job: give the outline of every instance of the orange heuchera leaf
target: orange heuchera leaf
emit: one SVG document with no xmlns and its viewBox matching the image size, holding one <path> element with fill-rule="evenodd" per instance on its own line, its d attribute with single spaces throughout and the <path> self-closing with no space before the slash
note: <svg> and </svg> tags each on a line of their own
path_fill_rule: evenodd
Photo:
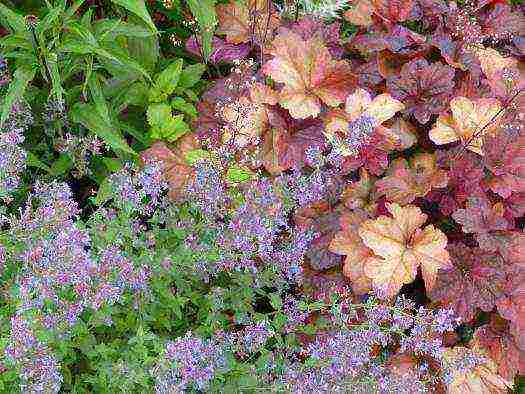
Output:
<svg viewBox="0 0 525 394">
<path fill-rule="evenodd" d="M 304 40 L 297 34 L 284 28 L 274 40 L 270 52 L 274 56 L 262 68 L 263 73 L 278 82 L 284 84 L 279 97 L 279 102 L 284 108 L 288 109 L 293 117 L 297 119 L 304 119 L 310 116 L 315 117 L 319 114 L 323 103 L 330 106 L 337 106 L 343 102 L 355 84 L 355 76 L 351 73 L 349 63 L 343 60 L 339 61 L 333 60 L 328 50 L 320 37 L 316 36 L 310 39 Z"/>
<path fill-rule="evenodd" d="M 420 266 L 427 290 L 431 290 L 435 282 L 438 269 L 451 267 L 449 254 L 446 250 L 447 239 L 444 233 L 432 225 L 428 225 L 423 229 L 419 229 L 427 221 L 427 215 L 423 214 L 418 207 L 410 205 L 405 207 L 393 203 L 387 204 L 387 208 L 393 217 L 381 216 L 374 220 L 367 220 L 359 227 L 359 234 L 365 245 L 372 249 L 377 257 L 367 260 L 364 269 L 365 273 L 372 281 L 374 286 L 382 296 L 391 297 L 396 295 L 404 284 L 410 283 L 416 278 L 418 268 Z"/>
<path fill-rule="evenodd" d="M 504 394 L 508 393 L 508 389 L 513 387 L 512 382 L 506 380 L 497 373 L 497 367 L 493 360 L 487 357 L 487 361 L 485 363 L 468 370 L 458 368 L 453 371 L 452 380 L 447 385 L 447 394 Z M 444 357 L 447 363 L 461 363 L 461 359 L 465 358 L 471 350 L 461 346 L 445 349 Z"/>
<path fill-rule="evenodd" d="M 344 17 L 351 23 L 360 26 L 367 27 L 373 24 L 372 14 L 375 14 L 388 23 L 392 23 L 404 21 L 408 18 L 414 4 L 414 0 L 357 0 L 352 3 L 350 9 L 345 12 Z"/>
<path fill-rule="evenodd" d="M 406 159 L 400 158 L 393 161 L 386 176 L 375 183 L 379 194 L 384 194 L 389 201 L 405 204 L 411 203 L 417 197 L 423 197 L 433 188 L 445 188 L 448 182 L 448 177 L 446 171 L 439 169 L 437 165 L 435 155 L 427 153 L 421 153 L 411 158 L 409 163 Z"/>
<path fill-rule="evenodd" d="M 141 153 L 141 159 L 145 162 L 153 160 L 162 162 L 163 166 L 163 174 L 169 186 L 168 196 L 174 200 L 178 200 L 183 196 L 185 187 L 193 173 L 193 169 L 185 159 L 186 154 L 191 151 L 199 148 L 198 142 L 192 134 L 186 134 L 178 140 L 175 148 L 171 149 L 163 142 L 159 141 L 155 142 L 150 148 Z"/>
<path fill-rule="evenodd" d="M 371 0 L 356 0 L 351 3 L 350 7 L 344 14 L 344 18 L 352 24 L 360 26 L 367 27 L 373 24 L 372 16 L 374 9 Z"/>
<path fill-rule="evenodd" d="M 385 150 L 390 151 L 402 151 L 407 149 L 414 145 L 417 141 L 417 131 L 413 124 L 397 116 L 393 122 L 389 122 L 385 127 L 378 128 L 376 131 L 383 137 L 383 141 L 382 145 Z"/>
<path fill-rule="evenodd" d="M 368 293 L 371 289 L 371 281 L 364 273 L 364 267 L 368 259 L 375 257 L 372 250 L 365 246 L 358 233 L 359 226 L 370 217 L 362 210 L 356 210 L 356 211 L 344 213 L 340 218 L 341 231 L 337 233 L 330 243 L 329 250 L 334 253 L 347 256 L 344 261 L 343 272 L 352 282 L 352 289 L 356 294 L 360 295 Z"/>
<path fill-rule="evenodd" d="M 490 123 L 493 118 L 498 114 L 501 108 L 500 102 L 496 99 L 478 99 L 473 101 L 465 97 L 457 97 L 450 101 L 451 115 L 440 115 L 434 127 L 429 134 L 430 139 L 435 143 L 439 145 L 460 141 L 464 144 L 468 144 L 467 149 L 482 155 L 482 136 L 493 132 L 497 126 L 497 118 L 494 122 Z"/>
<path fill-rule="evenodd" d="M 355 209 L 360 208 L 365 210 L 370 213 L 375 211 L 376 205 L 374 202 L 376 199 L 375 193 L 373 193 L 375 183 L 377 178 L 370 176 L 367 170 L 361 167 L 360 172 L 360 177 L 359 181 L 351 182 L 344 190 L 341 196 L 342 203 L 349 209 Z"/>
<path fill-rule="evenodd" d="M 358 88 L 355 92 L 348 96 L 346 100 L 345 111 L 335 110 L 328 115 L 325 127 L 325 134 L 327 138 L 338 152 L 344 156 L 351 156 L 356 154 L 359 147 L 368 141 L 376 129 L 382 134 L 388 134 L 388 131 L 380 132 L 384 128 L 380 125 L 390 119 L 399 111 L 404 110 L 404 105 L 399 101 L 393 98 L 387 93 L 378 95 L 373 99 L 368 91 Z"/>
<path fill-rule="evenodd" d="M 268 125 L 268 117 L 265 105 L 252 99 L 252 97 L 242 96 L 236 100 L 226 104 L 221 108 L 220 112 L 224 125 L 222 132 L 222 139 L 224 143 L 229 142 L 233 142 L 235 146 L 241 148 L 251 144 L 257 143 L 259 138 Z"/>
<path fill-rule="evenodd" d="M 517 60 L 513 57 L 503 57 L 497 50 L 490 48 L 475 48 L 474 52 L 479 60 L 483 72 L 486 76 L 493 93 L 498 97 L 505 99 L 510 97 L 525 87 L 525 78 L 522 71 L 519 69 Z"/>
<path fill-rule="evenodd" d="M 220 4 L 216 6 L 216 10 L 218 19 L 218 25 L 217 34 L 225 34 L 227 43 L 240 44 L 254 39 L 257 43 L 263 43 L 267 38 L 271 38 L 275 29 L 279 26 L 279 16 L 275 11 L 272 4 L 265 0 L 258 0 L 236 1 L 232 0 L 227 4 Z M 270 10 L 267 8 L 270 3 Z"/>
</svg>

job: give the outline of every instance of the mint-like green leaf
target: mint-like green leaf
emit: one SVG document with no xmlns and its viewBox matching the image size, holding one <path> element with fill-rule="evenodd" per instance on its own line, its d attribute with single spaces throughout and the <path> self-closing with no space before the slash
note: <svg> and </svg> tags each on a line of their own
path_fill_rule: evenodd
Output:
<svg viewBox="0 0 525 394">
<path fill-rule="evenodd" d="M 190 65 L 184 68 L 181 74 L 179 81 L 178 86 L 182 88 L 190 88 L 194 86 L 201 78 L 203 74 L 206 69 L 205 65 L 198 63 L 199 64 Z"/>
<path fill-rule="evenodd" d="M 233 166 L 228 169 L 226 176 L 227 181 L 231 183 L 239 183 L 247 181 L 252 178 L 254 174 L 249 170 L 248 169 L 237 166 Z"/>
<path fill-rule="evenodd" d="M 181 74 L 183 63 L 183 59 L 178 59 L 172 63 L 157 76 L 154 86 L 151 89 L 149 98 L 151 102 L 160 102 L 166 100 L 170 94 L 172 94 L 175 89 L 176 88 Z"/>
<path fill-rule="evenodd" d="M 189 131 L 189 126 L 184 122 L 182 113 L 181 115 L 173 116 L 171 112 L 171 108 L 169 105 L 162 103 L 156 103 L 149 106 L 147 112 L 147 118 L 151 128 L 151 138 L 154 139 L 166 140 L 171 142 L 176 140 Z"/>
<path fill-rule="evenodd" d="M 172 108 L 189 116 L 192 118 L 196 118 L 198 114 L 197 110 L 193 104 L 186 102 L 183 98 L 179 97 L 175 97 L 171 102 L 171 106 Z"/>
</svg>

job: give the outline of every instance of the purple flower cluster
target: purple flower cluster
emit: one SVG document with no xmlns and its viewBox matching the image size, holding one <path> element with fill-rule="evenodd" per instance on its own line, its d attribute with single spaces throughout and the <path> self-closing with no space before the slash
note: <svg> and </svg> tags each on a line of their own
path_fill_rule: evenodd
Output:
<svg viewBox="0 0 525 394">
<path fill-rule="evenodd" d="M 59 386 L 58 367 L 55 361 L 44 344 L 35 340 L 35 333 L 43 330 L 56 338 L 65 338 L 82 313 L 87 309 L 99 310 L 103 305 L 111 305 L 119 300 L 124 291 L 128 290 L 135 294 L 147 292 L 150 272 L 147 266 L 136 268 L 131 259 L 127 258 L 117 246 L 104 244 L 102 249 L 94 248 L 89 233 L 76 218 L 79 210 L 67 185 L 55 182 L 50 184 L 36 183 L 26 205 L 18 217 L 8 218 L 8 237 L 16 252 L 9 256 L 10 261 L 20 265 L 19 275 L 16 282 L 17 306 L 16 314 L 12 321 L 11 333 L 13 346 L 5 351 L 22 372 L 22 381 L 36 380 L 36 375 Z M 31 341 L 20 344 L 16 341 Z"/>
<path fill-rule="evenodd" d="M 24 131 L 32 124 L 33 120 L 29 106 L 24 103 L 18 103 L 13 105 L 11 112 L 4 124 L 0 129 L 0 198 L 9 201 L 9 194 L 20 186 L 20 174 L 24 171 L 26 164 L 25 164 L 27 153 L 21 146 L 24 141 Z"/>
<path fill-rule="evenodd" d="M 0 87 L 1 87 L 9 83 L 11 79 L 10 77 L 6 59 L 2 56 L 0 54 Z"/>
<path fill-rule="evenodd" d="M 113 192 L 114 202 L 117 207 L 139 212 L 145 215 L 150 215 L 158 205 L 163 193 L 167 188 L 167 183 L 163 180 L 162 167 L 159 163 L 151 162 L 138 171 L 130 165 L 124 166 L 121 171 L 114 174 L 110 177 L 110 181 Z"/>
<path fill-rule="evenodd" d="M 280 190 L 282 190 L 285 196 L 293 201 L 294 205 L 298 207 L 303 207 L 318 201 L 324 199 L 332 184 L 333 180 L 330 172 L 317 169 L 309 174 L 302 174 L 300 171 L 296 171 L 291 174 L 282 174 L 277 178 L 276 183 Z"/>
<path fill-rule="evenodd" d="M 37 339 L 28 322 L 21 315 L 15 315 L 11 317 L 11 333 L 9 343 L 5 350 L 5 354 L 8 361 L 20 369 L 20 391 L 26 393 L 58 393 L 63 379 L 59 371 L 59 366 L 57 361 L 52 355 L 49 348 L 43 343 Z"/>
<path fill-rule="evenodd" d="M 223 343 L 230 351 L 235 352 L 238 356 L 243 357 L 260 351 L 265 345 L 269 338 L 274 336 L 275 332 L 267 321 L 260 322 L 248 325 L 239 331 L 230 333 L 218 333 L 216 336 L 219 342 Z"/>
<path fill-rule="evenodd" d="M 194 165 L 195 171 L 195 175 L 188 183 L 186 191 L 188 199 L 194 203 L 202 212 L 206 218 L 221 218 L 225 215 L 225 211 L 229 205 L 229 198 L 227 194 L 226 186 L 223 181 L 224 177 L 222 172 L 219 167 L 209 160 L 200 160 Z"/>
<path fill-rule="evenodd" d="M 227 364 L 223 348 L 219 344 L 212 340 L 206 340 L 195 336 L 189 331 L 184 337 L 178 338 L 175 341 L 167 343 L 165 350 L 164 359 L 154 372 L 158 373 L 155 389 L 157 394 L 180 393 L 185 392 L 186 389 L 197 389 L 202 391 L 208 389 L 213 379 L 219 374 L 228 371 Z"/>
</svg>

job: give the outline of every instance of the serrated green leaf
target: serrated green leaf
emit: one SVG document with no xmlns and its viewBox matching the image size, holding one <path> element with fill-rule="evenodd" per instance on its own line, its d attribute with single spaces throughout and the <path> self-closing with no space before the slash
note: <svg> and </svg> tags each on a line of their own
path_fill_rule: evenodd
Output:
<svg viewBox="0 0 525 394">
<path fill-rule="evenodd" d="M 199 64 L 190 65 L 184 68 L 182 72 L 180 77 L 178 86 L 182 88 L 190 88 L 194 86 L 201 78 L 203 74 L 207 67 L 203 64 L 197 63 Z"/>
<path fill-rule="evenodd" d="M 114 3 L 123 7 L 140 18 L 148 25 L 152 32 L 157 33 L 157 30 L 149 14 L 145 4 L 143 0 L 110 0 Z"/>
<path fill-rule="evenodd" d="M 169 105 L 162 103 L 156 103 L 149 106 L 147 112 L 147 118 L 151 128 L 151 138 L 154 139 L 166 140 L 172 142 L 176 140 L 189 131 L 189 126 L 184 122 L 182 113 L 181 115 L 173 116 L 171 112 L 171 108 Z"/>
<path fill-rule="evenodd" d="M 231 183 L 239 183 L 244 182 L 249 180 L 253 177 L 254 173 L 249 170 L 248 169 L 237 166 L 233 166 L 228 169 L 226 176 L 227 181 Z"/>
<path fill-rule="evenodd" d="M 186 102 L 183 98 L 177 97 L 171 101 L 171 106 L 172 108 L 189 116 L 192 118 L 196 118 L 198 114 L 197 110 L 193 104 Z"/>
<path fill-rule="evenodd" d="M 0 119 L 0 129 L 8 117 L 11 111 L 12 105 L 22 98 L 27 87 L 29 83 L 35 76 L 35 71 L 26 65 L 25 67 L 20 67 L 15 71 L 13 75 L 13 79 L 9 86 L 7 94 L 2 104 Z"/>
<path fill-rule="evenodd" d="M 191 150 L 186 153 L 185 155 L 185 159 L 188 164 L 191 165 L 195 164 L 198 160 L 206 159 L 210 157 L 210 153 L 208 151 L 200 149 L 194 149 L 196 150 Z"/>
<path fill-rule="evenodd" d="M 175 90 L 181 74 L 183 63 L 183 59 L 179 59 L 171 63 L 168 67 L 166 67 L 157 77 L 154 86 L 151 88 L 149 98 L 151 102 L 160 102 L 166 100 L 171 93 Z"/>
</svg>

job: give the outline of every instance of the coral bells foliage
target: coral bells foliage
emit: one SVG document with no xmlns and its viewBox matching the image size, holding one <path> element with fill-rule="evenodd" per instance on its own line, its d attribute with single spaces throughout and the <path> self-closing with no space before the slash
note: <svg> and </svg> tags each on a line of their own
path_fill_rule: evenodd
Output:
<svg viewBox="0 0 525 394">
<path fill-rule="evenodd" d="M 451 368 L 442 381 L 432 380 L 434 387 L 446 386 L 450 392 L 465 392 L 470 387 L 481 392 L 503 392 L 523 366 L 520 357 L 512 357 L 503 368 L 492 368 L 502 363 L 500 346 L 523 350 L 523 297 L 518 278 L 523 276 L 524 155 L 523 146 L 524 77 L 519 62 L 522 56 L 523 14 L 507 1 L 451 2 L 431 1 L 355 0 L 329 14 L 336 22 L 322 21 L 313 2 L 300 2 L 296 9 L 287 1 L 281 9 L 264 2 L 226 2 L 217 6 L 219 25 L 217 35 L 231 45 L 251 45 L 250 56 L 234 63 L 231 74 L 214 81 L 198 103 L 199 117 L 193 122 L 201 145 L 212 151 L 216 161 L 194 163 L 188 189 L 190 199 L 207 215 L 224 220 L 218 239 L 223 247 L 220 267 L 244 267 L 256 272 L 274 261 L 301 272 L 303 291 L 337 277 L 350 287 L 355 302 L 375 293 L 386 306 L 401 295 L 415 292 L 432 305 L 450 308 L 444 315 L 427 313 L 424 318 L 437 324 L 447 313 L 456 317 L 466 326 L 479 327 L 480 312 L 490 315 L 491 321 L 503 322 L 491 334 L 492 340 L 462 343 L 477 350 L 461 367 Z M 398 344 L 405 353 L 387 356 L 388 362 L 377 369 L 378 390 L 387 392 L 387 382 L 402 382 L 409 373 L 435 374 L 458 361 L 469 350 L 448 339 L 449 350 L 438 350 L 441 334 L 420 338 L 424 329 Z M 339 372 L 319 377 L 320 370 L 291 367 L 287 377 L 301 383 L 286 388 L 303 393 L 348 385 L 341 373 L 360 362 L 344 355 L 348 333 L 335 331 L 316 336 L 309 351 L 326 346 L 334 349 L 315 356 Z M 259 179 L 233 186 L 226 178 L 232 163 L 250 168 Z M 424 354 L 435 360 L 423 365 L 416 364 L 409 354 Z M 346 42 L 340 38 L 349 22 L 358 30 Z M 296 242 L 298 252 L 282 256 Z M 236 204 L 236 189 L 244 195 Z M 226 205 L 230 211 L 217 214 Z M 290 266 L 290 256 L 299 260 Z"/>
</svg>

